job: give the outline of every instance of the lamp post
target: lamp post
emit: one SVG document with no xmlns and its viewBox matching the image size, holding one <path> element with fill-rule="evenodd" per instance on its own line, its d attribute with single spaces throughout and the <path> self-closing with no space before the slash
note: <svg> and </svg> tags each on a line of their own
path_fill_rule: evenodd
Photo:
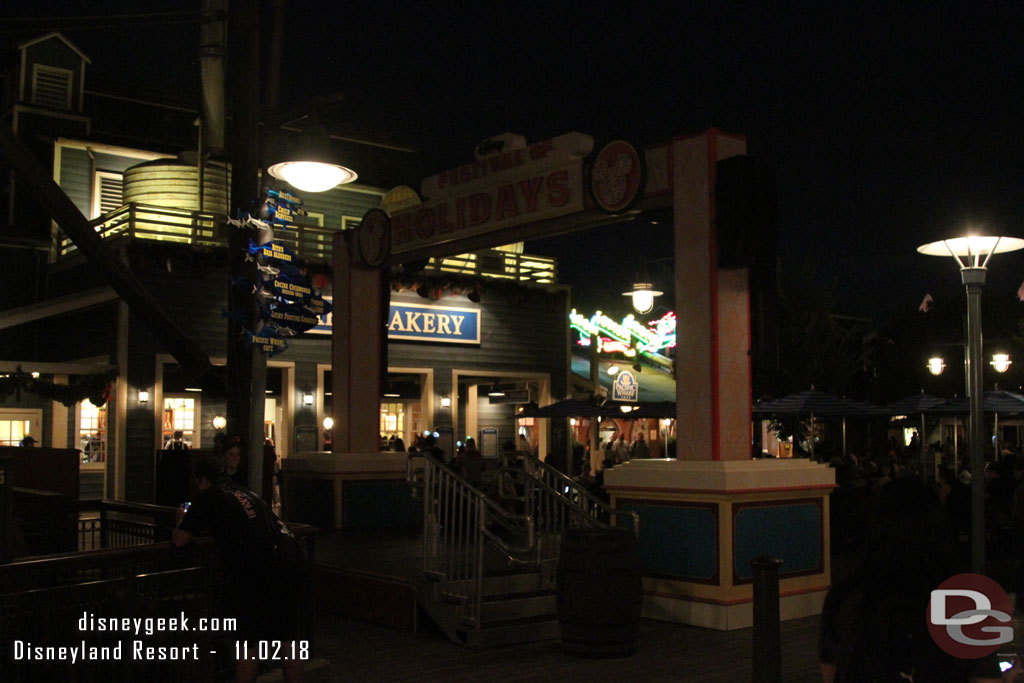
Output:
<svg viewBox="0 0 1024 683">
<path fill-rule="evenodd" d="M 985 490 L 982 411 L 982 367 L 981 294 L 985 281 L 987 264 L 993 254 L 1024 249 L 1024 239 L 1006 237 L 968 235 L 970 236 L 932 242 L 918 247 L 918 252 L 928 255 L 954 257 L 958 263 L 967 298 L 967 326 L 966 391 L 969 399 L 970 421 L 969 437 L 971 465 L 971 510 L 972 568 L 977 574 L 985 571 L 985 522 L 984 518 Z"/>
</svg>

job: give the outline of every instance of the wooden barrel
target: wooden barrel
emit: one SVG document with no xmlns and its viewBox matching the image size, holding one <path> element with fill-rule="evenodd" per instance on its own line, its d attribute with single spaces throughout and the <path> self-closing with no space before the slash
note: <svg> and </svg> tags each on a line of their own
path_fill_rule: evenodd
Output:
<svg viewBox="0 0 1024 683">
<path fill-rule="evenodd" d="M 563 647 L 567 652 L 593 658 L 630 656 L 636 651 L 643 594 L 635 537 L 631 531 L 621 528 L 604 529 L 573 529 L 564 534 L 556 575 L 556 603 Z"/>
</svg>

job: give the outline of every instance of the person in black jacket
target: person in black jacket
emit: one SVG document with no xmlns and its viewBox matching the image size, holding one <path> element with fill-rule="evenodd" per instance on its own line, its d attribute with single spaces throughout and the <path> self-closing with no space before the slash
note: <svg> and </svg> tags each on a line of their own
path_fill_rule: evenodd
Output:
<svg viewBox="0 0 1024 683">
<path fill-rule="evenodd" d="M 287 654 L 308 652 L 308 644 L 298 640 L 301 634 L 299 589 L 303 582 L 303 566 L 290 554 L 286 561 L 282 550 L 295 548 L 297 543 L 291 533 L 257 494 L 225 477 L 223 461 L 208 455 L 196 463 L 194 472 L 200 494 L 188 507 L 183 505 L 177 512 L 178 523 L 172 534 L 172 542 L 179 547 L 188 544 L 195 535 L 206 532 L 212 535 L 219 553 L 229 569 L 231 580 L 227 585 L 226 604 L 231 616 L 238 619 L 237 639 L 248 643 L 249 659 L 240 658 L 236 664 L 236 678 L 241 683 L 255 682 L 259 667 L 259 642 L 279 641 Z M 303 662 L 296 659 L 281 662 L 287 683 L 302 681 Z M 270 592 L 272 586 L 273 599 L 261 598 Z"/>
</svg>

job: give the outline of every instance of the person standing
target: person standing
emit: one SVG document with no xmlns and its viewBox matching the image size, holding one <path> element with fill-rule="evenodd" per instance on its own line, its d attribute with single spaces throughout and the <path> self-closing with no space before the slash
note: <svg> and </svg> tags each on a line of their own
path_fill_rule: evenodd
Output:
<svg viewBox="0 0 1024 683">
<path fill-rule="evenodd" d="M 260 652 L 256 641 L 277 641 L 292 644 L 289 652 L 301 651 L 300 587 L 306 584 L 305 560 L 295 555 L 302 550 L 291 532 L 271 511 L 265 502 L 251 490 L 237 485 L 224 475 L 223 462 L 212 456 L 205 456 L 196 463 L 194 473 L 200 494 L 187 510 L 184 505 L 176 511 L 177 525 L 172 534 L 172 543 L 178 547 L 188 544 L 195 535 L 206 531 L 212 535 L 218 551 L 229 570 L 230 579 L 225 592 L 226 608 L 238 621 L 238 639 L 249 643 L 248 651 L 253 658 Z M 259 659 L 238 659 L 236 666 L 236 679 L 241 683 L 255 682 L 259 669 Z M 282 665 L 285 682 L 292 683 L 301 681 L 304 673 L 302 661 L 284 661 Z"/>
<path fill-rule="evenodd" d="M 165 445 L 163 450 L 189 450 L 189 446 L 184 440 L 182 430 L 175 430 L 172 437 Z"/>
<path fill-rule="evenodd" d="M 236 485 L 244 487 L 248 485 L 247 471 L 242 459 L 243 454 L 246 449 L 246 441 L 244 437 L 240 436 L 234 436 L 226 441 L 223 456 L 226 476 L 233 481 Z"/>
<path fill-rule="evenodd" d="M 463 474 L 472 486 L 478 487 L 482 484 L 483 476 L 483 456 L 476 446 L 475 441 L 473 437 L 467 437 L 463 450 L 458 457 L 461 465 Z"/>
<path fill-rule="evenodd" d="M 615 440 L 612 450 L 614 454 L 614 460 L 616 464 L 620 464 L 626 462 L 630 459 L 630 450 L 629 446 L 626 442 L 624 433 L 620 431 Z"/>
<path fill-rule="evenodd" d="M 636 439 L 633 443 L 631 451 L 631 458 L 645 459 L 650 457 L 650 451 L 645 439 L 644 434 L 642 429 L 637 431 Z"/>
</svg>

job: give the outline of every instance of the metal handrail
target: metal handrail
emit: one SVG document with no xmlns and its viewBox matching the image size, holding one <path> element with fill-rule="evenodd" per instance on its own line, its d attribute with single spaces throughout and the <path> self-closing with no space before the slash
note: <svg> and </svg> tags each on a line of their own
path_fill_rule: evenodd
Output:
<svg viewBox="0 0 1024 683">
<path fill-rule="evenodd" d="M 533 521 L 529 516 L 509 512 L 434 456 L 422 453 L 424 460 L 424 497 L 423 571 L 425 575 L 437 581 L 439 597 L 455 605 L 456 618 L 466 625 L 480 627 L 483 589 L 485 547 L 494 548 L 513 561 L 528 564 L 536 560 L 537 537 Z M 509 539 L 522 539 L 519 543 Z"/>
<path fill-rule="evenodd" d="M 640 530 L 640 517 L 636 511 L 614 508 L 576 480 L 569 477 L 560 471 L 526 452 L 516 451 L 502 455 L 503 463 L 497 476 L 512 476 L 519 479 L 526 488 L 524 498 L 528 501 L 533 500 L 532 508 L 536 511 L 553 506 L 572 511 L 570 523 L 583 524 L 590 526 L 627 525 L 638 539 Z M 549 514 L 535 516 L 543 520 L 558 521 Z M 526 466 L 521 467 L 511 464 L 511 460 L 521 460 Z M 564 526 L 553 526 L 549 524 L 546 530 L 564 529 Z"/>
</svg>

